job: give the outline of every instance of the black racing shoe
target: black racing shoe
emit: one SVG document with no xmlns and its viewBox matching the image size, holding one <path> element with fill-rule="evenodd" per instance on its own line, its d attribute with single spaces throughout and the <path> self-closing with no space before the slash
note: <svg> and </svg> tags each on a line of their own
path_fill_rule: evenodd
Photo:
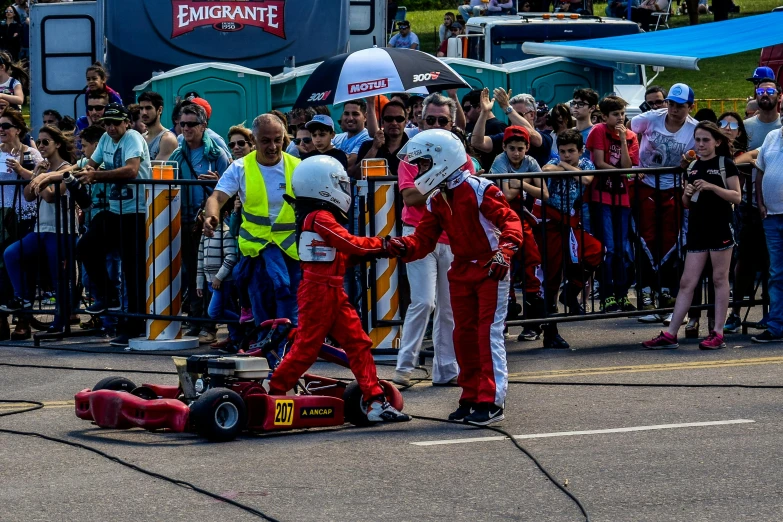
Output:
<svg viewBox="0 0 783 522">
<path fill-rule="evenodd" d="M 569 344 L 559 333 L 555 333 L 552 335 L 547 335 L 545 332 L 544 336 L 543 345 L 544 348 L 561 349 L 566 349 L 571 348 Z"/>
<path fill-rule="evenodd" d="M 504 409 L 494 404 L 488 403 L 482 403 L 477 405 L 473 412 L 464 418 L 464 422 L 475 425 L 484 426 L 504 420 Z"/>
<path fill-rule="evenodd" d="M 461 404 L 458 408 L 448 416 L 448 420 L 453 421 L 462 421 L 472 413 L 474 408 L 474 404 Z"/>
</svg>

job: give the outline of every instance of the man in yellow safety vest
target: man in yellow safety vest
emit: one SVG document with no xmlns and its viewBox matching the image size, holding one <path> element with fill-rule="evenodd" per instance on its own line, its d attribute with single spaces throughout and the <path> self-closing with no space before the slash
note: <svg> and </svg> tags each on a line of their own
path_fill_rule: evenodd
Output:
<svg viewBox="0 0 783 522">
<path fill-rule="evenodd" d="M 220 210 L 231 197 L 238 193 L 242 204 L 242 222 L 238 239 L 240 251 L 246 259 L 248 274 L 248 291 L 254 318 L 257 324 L 269 318 L 288 318 L 296 325 L 298 312 L 296 294 L 301 276 L 297 253 L 295 216 L 293 208 L 283 199 L 284 193 L 292 197 L 291 180 L 295 168 L 301 160 L 283 152 L 283 140 L 286 130 L 276 115 L 262 114 L 253 120 L 252 129 L 258 149 L 231 164 L 220 179 L 214 191 L 207 201 L 205 209 L 204 233 L 211 237 L 220 221 Z M 275 303 L 274 310 L 269 304 L 272 291 Z"/>
</svg>

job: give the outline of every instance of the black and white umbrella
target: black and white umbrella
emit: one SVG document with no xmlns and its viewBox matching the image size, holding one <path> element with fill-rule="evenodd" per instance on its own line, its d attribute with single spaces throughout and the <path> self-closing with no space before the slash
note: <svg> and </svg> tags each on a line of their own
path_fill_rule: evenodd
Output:
<svg viewBox="0 0 783 522">
<path fill-rule="evenodd" d="M 417 92 L 435 92 L 455 88 L 470 88 L 469 84 L 449 66 L 431 55 L 417 50 L 375 47 L 354 52 L 339 55 L 325 61 L 315 69 L 305 84 L 293 107 L 305 107 L 336 104 L 355 99 L 382 94 L 408 91 Z"/>
</svg>

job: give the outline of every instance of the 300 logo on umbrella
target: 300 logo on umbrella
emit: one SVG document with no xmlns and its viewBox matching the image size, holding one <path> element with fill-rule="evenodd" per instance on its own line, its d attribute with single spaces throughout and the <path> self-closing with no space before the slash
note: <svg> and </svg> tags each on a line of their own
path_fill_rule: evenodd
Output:
<svg viewBox="0 0 783 522">
<path fill-rule="evenodd" d="M 436 71 L 427 73 L 419 74 L 413 76 L 413 81 L 414 83 L 418 82 L 434 80 L 438 79 L 441 73 Z"/>
<path fill-rule="evenodd" d="M 388 88 L 388 78 L 384 78 L 376 80 L 347 84 L 349 94 L 358 94 Z"/>
<path fill-rule="evenodd" d="M 326 100 L 329 96 L 331 92 L 332 91 L 327 91 L 319 93 L 314 93 L 306 100 L 309 102 L 322 101 Z"/>
</svg>

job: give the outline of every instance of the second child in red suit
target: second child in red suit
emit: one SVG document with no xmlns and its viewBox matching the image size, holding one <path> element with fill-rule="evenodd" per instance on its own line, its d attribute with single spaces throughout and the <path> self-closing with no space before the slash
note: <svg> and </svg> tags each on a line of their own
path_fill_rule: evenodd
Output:
<svg viewBox="0 0 783 522">
<path fill-rule="evenodd" d="M 346 212 L 351 204 L 350 181 L 341 164 L 333 158 L 326 156 L 316 156 L 302 161 L 293 174 L 292 187 L 296 199 L 293 204 L 296 212 L 298 248 L 302 271 L 302 278 L 297 295 L 299 310 L 297 334 L 292 348 L 275 370 L 269 382 L 270 394 L 284 395 L 316 360 L 324 340 L 328 335 L 335 339 L 346 353 L 350 367 L 363 394 L 362 407 L 370 422 L 388 422 L 409 421 L 410 417 L 399 412 L 387 402 L 379 380 L 371 351 L 372 341 L 364 331 L 356 311 L 350 303 L 343 286 L 346 267 L 368 257 L 387 257 L 384 240 L 376 237 L 357 237 L 348 233 L 341 222 L 347 222 Z"/>
<path fill-rule="evenodd" d="M 455 350 L 460 369 L 458 382 L 462 389 L 459 408 L 448 417 L 483 426 L 503 419 L 508 376 L 503 332 L 510 286 L 509 273 L 509 260 L 523 243 L 523 233 L 519 218 L 510 208 L 499 188 L 489 181 L 472 175 L 462 169 L 465 162 L 465 151 L 459 139 L 450 132 L 438 129 L 421 132 L 409 140 L 402 154 L 408 162 L 417 165 L 419 173 L 415 181 L 417 189 L 424 194 L 430 193 L 424 214 L 414 234 L 389 240 L 388 250 L 391 255 L 400 255 L 405 262 L 423 258 L 434 249 L 442 232 L 447 232 L 454 258 L 448 277 L 455 326 L 453 335 Z"/>
</svg>

